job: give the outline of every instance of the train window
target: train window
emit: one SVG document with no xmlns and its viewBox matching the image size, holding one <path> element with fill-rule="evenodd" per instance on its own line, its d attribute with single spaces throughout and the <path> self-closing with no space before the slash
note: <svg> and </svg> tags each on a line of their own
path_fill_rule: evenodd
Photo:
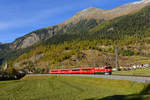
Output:
<svg viewBox="0 0 150 100">
<path fill-rule="evenodd" d="M 73 69 L 75 70 L 71 70 L 74 71 L 80 71 L 80 69 Z"/>
<path fill-rule="evenodd" d="M 50 71 L 53 72 L 59 72 L 57 71 Z"/>
<path fill-rule="evenodd" d="M 92 69 L 81 69 L 84 71 L 90 71 Z"/>
<path fill-rule="evenodd" d="M 70 70 L 60 70 L 66 72 Z"/>
</svg>

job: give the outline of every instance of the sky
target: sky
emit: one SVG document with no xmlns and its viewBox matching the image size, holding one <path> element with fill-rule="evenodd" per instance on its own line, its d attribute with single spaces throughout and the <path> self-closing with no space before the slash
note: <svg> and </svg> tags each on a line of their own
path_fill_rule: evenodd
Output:
<svg viewBox="0 0 150 100">
<path fill-rule="evenodd" d="M 14 41 L 15 39 L 24 35 L 35 30 L 46 27 L 55 25 L 60 23 L 72 17 L 73 15 L 82 10 L 90 7 L 94 7 L 104 9 L 111 9 L 121 5 L 136 1 L 140 1 L 138 0 L 0 0 L 0 42 L 5 43 L 9 43 Z"/>
</svg>

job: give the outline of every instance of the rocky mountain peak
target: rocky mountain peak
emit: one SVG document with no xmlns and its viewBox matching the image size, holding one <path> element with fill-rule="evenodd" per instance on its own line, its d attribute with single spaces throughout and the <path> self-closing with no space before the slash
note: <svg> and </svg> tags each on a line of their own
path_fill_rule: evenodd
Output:
<svg viewBox="0 0 150 100">
<path fill-rule="evenodd" d="M 130 14 L 133 13 L 134 13 L 149 5 L 150 5 L 150 0 L 141 0 L 139 1 L 127 4 L 124 5 L 113 9 L 110 11 L 114 14 L 110 14 L 115 17 L 112 18 L 117 17 Z"/>
<path fill-rule="evenodd" d="M 103 13 L 105 11 L 103 10 L 98 8 L 92 7 L 85 9 L 75 14 L 76 15 L 72 17 L 77 17 L 84 18 L 88 19 L 93 17 L 94 18 L 98 15 Z"/>
<path fill-rule="evenodd" d="M 101 9 L 93 7 L 90 7 L 81 11 L 80 12 L 80 13 L 84 13 L 89 12 L 87 13 L 91 12 L 100 11 L 104 11 Z"/>
<path fill-rule="evenodd" d="M 143 0 L 139 1 L 123 5 L 116 8 L 112 9 L 105 10 L 93 7 L 88 8 L 81 11 L 77 13 L 71 18 L 69 20 L 65 21 L 59 25 L 64 25 L 65 23 L 65 25 L 70 23 L 74 23 L 74 24 L 83 19 L 91 19 L 102 20 L 100 19 L 108 20 L 118 17 L 129 14 L 134 13 L 140 10 L 146 6 L 150 5 L 150 0 Z"/>
<path fill-rule="evenodd" d="M 150 0 L 142 0 L 138 1 L 131 4 L 143 4 L 150 3 Z"/>
<path fill-rule="evenodd" d="M 86 20 L 91 19 L 102 19 L 100 18 L 102 14 L 103 15 L 104 10 L 98 8 L 92 7 L 85 9 L 77 13 L 71 18 L 66 21 L 65 21 L 62 23 L 60 24 L 65 24 L 65 25 L 70 23 L 74 23 L 74 24 L 80 21 L 81 20 L 88 19 Z"/>
</svg>

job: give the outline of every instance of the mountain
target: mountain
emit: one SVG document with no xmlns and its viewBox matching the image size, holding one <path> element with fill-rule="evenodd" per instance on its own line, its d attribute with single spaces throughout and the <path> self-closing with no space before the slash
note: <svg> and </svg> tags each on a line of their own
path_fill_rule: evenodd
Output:
<svg viewBox="0 0 150 100">
<path fill-rule="evenodd" d="M 11 42 L 10 48 L 14 49 L 18 49 L 25 48 L 31 46 L 36 43 L 42 40 L 47 40 L 47 39 L 52 37 L 57 34 L 62 34 L 66 32 L 66 28 L 70 27 L 70 25 L 73 25 L 77 23 L 82 20 L 85 20 L 94 19 L 98 22 L 102 20 L 108 20 L 121 16 L 129 14 L 134 13 L 140 10 L 144 7 L 150 4 L 150 1 L 148 0 L 141 0 L 143 1 L 136 2 L 129 4 L 124 5 L 110 10 L 104 10 L 92 7 L 89 8 L 79 12 L 76 14 L 71 18 L 67 20 L 62 23 L 55 26 L 52 26 L 45 28 L 29 33 L 29 34 L 17 39 L 12 43 Z"/>
<path fill-rule="evenodd" d="M 119 65 L 124 66 L 129 66 L 135 64 L 137 64 L 150 63 L 149 59 L 150 55 L 150 44 L 149 46 L 150 40 L 150 6 L 148 6 L 135 13 L 115 18 L 111 20 L 102 21 L 101 23 L 93 27 L 89 28 L 86 30 L 82 30 L 83 28 L 84 29 L 83 25 L 87 25 L 88 27 L 87 21 L 80 21 L 80 24 L 79 23 L 75 24 L 79 27 L 77 32 L 76 30 L 74 34 L 61 34 L 57 35 L 52 38 L 48 39 L 29 51 L 20 56 L 16 59 L 11 62 L 14 67 L 19 68 L 24 68 L 28 69 L 33 68 L 43 68 L 47 67 L 52 69 L 73 67 L 76 66 L 81 67 L 86 67 L 89 65 L 95 66 L 98 65 L 104 65 L 109 64 L 114 67 L 115 56 L 114 52 L 115 50 L 115 46 L 119 46 Z M 74 32 L 75 28 L 71 27 L 69 31 L 69 33 L 73 30 Z M 89 22 L 93 24 L 93 19 Z M 78 33 L 78 31 L 81 32 L 83 33 Z M 94 25 L 92 24 L 89 26 Z"/>
<path fill-rule="evenodd" d="M 10 59 L 14 60 L 19 56 L 32 50 L 32 49 L 37 47 L 42 44 L 47 45 L 47 44 L 51 45 L 55 44 L 64 43 L 64 41 L 83 40 L 91 40 L 102 39 L 98 37 L 102 37 L 106 38 L 110 37 L 111 40 L 113 35 L 115 39 L 116 38 L 113 34 L 114 33 L 116 32 L 115 28 L 108 26 L 112 24 L 109 23 L 115 23 L 116 20 L 113 20 L 114 19 L 123 16 L 123 17 L 126 15 L 131 15 L 139 11 L 150 4 L 150 0 L 141 0 L 143 1 L 136 2 L 129 4 L 124 5 L 110 10 L 104 10 L 92 7 L 83 10 L 74 15 L 73 17 L 67 20 L 60 24 L 54 26 L 50 26 L 46 28 L 40 29 L 32 32 L 24 36 L 17 39 L 13 42 L 9 44 L 0 45 L 0 52 L 1 56 L 0 58 L 0 62 L 1 64 L 3 60 Z M 102 30 L 106 32 L 113 31 L 110 35 L 105 36 L 107 33 L 102 32 Z M 104 33 L 99 36 L 98 36 L 97 33 Z M 90 34 L 95 34 L 93 35 L 88 35 L 90 29 Z M 115 21 L 113 22 L 108 22 L 112 20 Z M 120 23 L 125 21 L 124 20 L 120 22 Z M 98 27 L 95 26 L 99 25 L 98 26 Z M 94 48 L 96 47 L 91 47 Z"/>
<path fill-rule="evenodd" d="M 73 17 L 62 23 L 61 24 L 61 25 L 71 23 L 76 23 L 81 20 L 88 19 L 93 19 L 91 18 L 98 20 L 100 20 L 105 19 L 103 20 L 108 20 L 121 16 L 129 14 L 134 13 L 140 10 L 144 7 L 150 5 L 150 0 L 143 0 L 141 1 L 128 4 L 112 9 L 108 10 L 104 10 L 97 8 L 91 7 L 87 9 L 83 9 L 85 10 L 79 12 L 73 16 Z"/>
</svg>

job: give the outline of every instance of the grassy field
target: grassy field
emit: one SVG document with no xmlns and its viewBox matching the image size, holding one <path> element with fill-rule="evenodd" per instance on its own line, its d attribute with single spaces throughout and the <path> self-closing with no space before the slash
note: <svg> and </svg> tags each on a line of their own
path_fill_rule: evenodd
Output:
<svg viewBox="0 0 150 100">
<path fill-rule="evenodd" d="M 118 71 L 111 73 L 113 74 L 126 75 L 137 75 L 146 76 L 150 76 L 150 68 L 146 68 L 144 69 L 139 69 L 126 71 Z"/>
<path fill-rule="evenodd" d="M 32 77 L 27 76 L 29 77 L 25 77 L 21 80 L 15 81 L 1 81 L 0 84 L 0 100 L 150 100 L 149 92 L 150 86 L 147 84 L 132 82 L 128 81 L 124 81 L 107 79 L 90 78 L 86 77 L 58 77 L 40 76 L 42 77 L 36 76 Z"/>
</svg>

